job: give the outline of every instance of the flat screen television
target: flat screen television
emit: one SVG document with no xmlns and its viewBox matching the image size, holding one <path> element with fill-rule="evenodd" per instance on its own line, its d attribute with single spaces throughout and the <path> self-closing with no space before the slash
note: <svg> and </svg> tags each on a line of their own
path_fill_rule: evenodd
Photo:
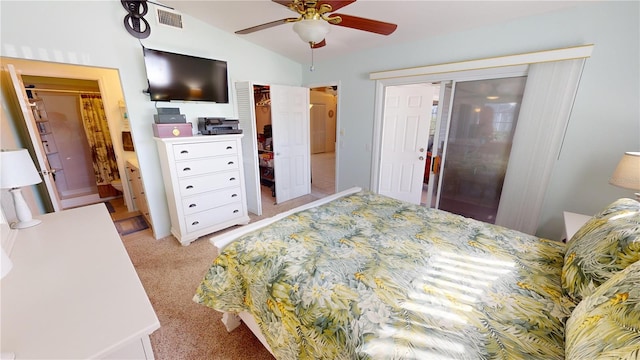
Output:
<svg viewBox="0 0 640 360">
<path fill-rule="evenodd" d="M 204 58 L 156 50 L 143 47 L 143 51 L 148 83 L 148 92 L 152 101 L 169 101 L 173 100 L 190 101 L 199 101 L 221 103 L 229 103 L 227 65 L 225 61 Z"/>
</svg>

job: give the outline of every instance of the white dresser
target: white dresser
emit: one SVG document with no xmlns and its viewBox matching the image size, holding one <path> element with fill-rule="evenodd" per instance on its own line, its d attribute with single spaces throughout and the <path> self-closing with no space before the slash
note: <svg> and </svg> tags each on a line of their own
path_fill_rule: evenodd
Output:
<svg viewBox="0 0 640 360">
<path fill-rule="evenodd" d="M 17 231 L 10 254 L 14 268 L 0 281 L 1 303 L 1 348 L 3 353 L 13 353 L 16 360 L 23 359 L 154 359 L 149 335 L 161 326 L 142 284 L 104 204 L 103 203 L 37 216 L 42 222 L 38 225 Z"/>
<path fill-rule="evenodd" d="M 201 236 L 207 235 L 234 225 L 249 223 L 246 201 L 244 176 L 242 166 L 241 133 L 233 135 L 211 135 L 175 138 L 155 138 L 158 147 L 171 221 L 171 232 L 184 247 Z"/>
</svg>

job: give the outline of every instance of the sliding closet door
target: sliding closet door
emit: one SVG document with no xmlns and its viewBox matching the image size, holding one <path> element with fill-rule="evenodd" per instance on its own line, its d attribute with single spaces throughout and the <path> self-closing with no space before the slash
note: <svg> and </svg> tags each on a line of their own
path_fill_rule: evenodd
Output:
<svg viewBox="0 0 640 360">
<path fill-rule="evenodd" d="M 495 222 L 507 168 L 510 162 L 510 154 L 526 81 L 526 77 L 506 78 L 456 82 L 454 89 L 451 117 L 443 162 L 442 184 L 438 204 L 440 209 L 490 223 Z"/>
</svg>

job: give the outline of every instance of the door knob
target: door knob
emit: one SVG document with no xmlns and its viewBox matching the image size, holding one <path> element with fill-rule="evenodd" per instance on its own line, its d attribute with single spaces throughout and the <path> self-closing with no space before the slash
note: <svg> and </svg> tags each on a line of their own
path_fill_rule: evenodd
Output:
<svg viewBox="0 0 640 360">
<path fill-rule="evenodd" d="M 420 152 L 424 152 L 424 148 L 420 148 L 419 151 Z"/>
<path fill-rule="evenodd" d="M 424 158 L 425 157 L 421 156 L 420 155 L 419 160 L 424 160 Z"/>
</svg>

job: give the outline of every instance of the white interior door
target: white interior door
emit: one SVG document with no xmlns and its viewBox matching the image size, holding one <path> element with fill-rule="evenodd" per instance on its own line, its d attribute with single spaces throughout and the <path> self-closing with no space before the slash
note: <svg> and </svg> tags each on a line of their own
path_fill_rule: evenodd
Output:
<svg viewBox="0 0 640 360">
<path fill-rule="evenodd" d="M 270 87 L 272 122 L 276 202 L 281 203 L 294 198 L 311 193 L 310 170 L 310 132 L 309 109 L 309 88 L 275 85 Z"/>
<path fill-rule="evenodd" d="M 17 73 L 13 65 L 7 63 L 6 68 L 9 73 L 15 94 L 21 110 L 26 128 L 36 157 L 35 161 L 45 185 L 49 199 L 55 212 L 60 211 L 62 208 L 59 196 L 54 181 L 54 175 L 48 162 L 45 150 L 40 140 L 35 117 L 33 113 L 21 78 Z"/>
<path fill-rule="evenodd" d="M 247 206 L 248 211 L 257 215 L 262 215 L 262 209 L 259 166 L 258 155 L 257 138 L 255 108 L 255 102 L 253 88 L 253 84 L 249 82 L 236 82 L 235 85 L 237 95 L 239 127 L 243 130 L 242 146 L 243 158 L 243 167 L 245 179 Z"/>
<path fill-rule="evenodd" d="M 434 93 L 434 87 L 429 84 L 419 84 L 415 85 L 386 86 L 380 166 L 380 177 L 378 181 L 378 193 L 416 204 L 420 204 L 422 192 L 429 132 Z"/>
</svg>

